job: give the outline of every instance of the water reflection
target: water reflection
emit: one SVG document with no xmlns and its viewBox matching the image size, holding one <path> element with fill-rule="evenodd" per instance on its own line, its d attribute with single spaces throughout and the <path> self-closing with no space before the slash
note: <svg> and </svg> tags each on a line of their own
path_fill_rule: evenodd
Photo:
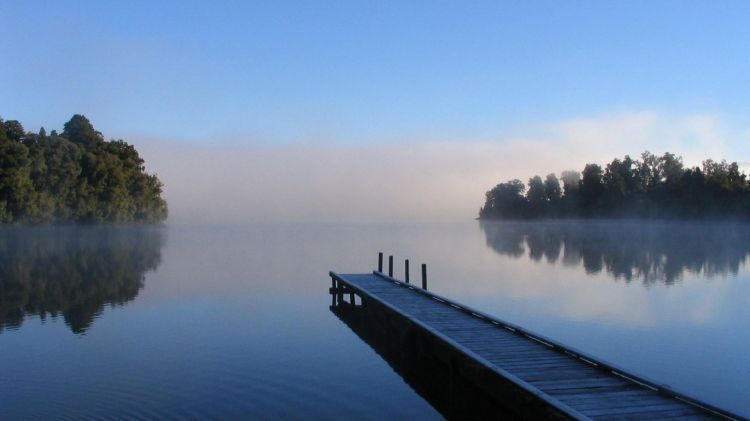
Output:
<svg viewBox="0 0 750 421">
<path fill-rule="evenodd" d="M 27 315 L 37 315 L 43 320 L 48 316 L 56 317 L 61 314 L 72 331 L 77 334 L 86 332 L 105 305 L 121 305 L 135 298 L 144 284 L 145 273 L 156 268 L 160 263 L 165 234 L 162 227 L 65 227 L 7 228 L 0 230 L 0 332 L 6 328 L 19 328 Z"/>
<path fill-rule="evenodd" d="M 558 262 L 566 266 L 583 267 L 587 273 L 594 274 L 605 270 L 616 279 L 624 279 L 627 283 L 639 278 L 645 285 L 664 281 L 668 286 L 680 279 L 685 271 L 711 278 L 718 275 L 724 276 L 730 274 L 736 276 L 750 253 L 750 225 L 737 223 L 610 221 L 556 221 L 510 222 L 480 221 L 480 226 L 485 235 L 487 244 L 499 254 L 516 258 L 526 255 L 533 261 L 545 260 L 553 264 Z"/>
</svg>

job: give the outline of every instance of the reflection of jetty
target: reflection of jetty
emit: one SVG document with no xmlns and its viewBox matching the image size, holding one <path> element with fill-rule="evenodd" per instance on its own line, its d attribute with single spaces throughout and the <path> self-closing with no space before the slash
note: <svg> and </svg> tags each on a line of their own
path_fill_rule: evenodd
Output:
<svg viewBox="0 0 750 421">
<path fill-rule="evenodd" d="M 371 274 L 338 274 L 332 271 L 332 310 L 380 354 L 424 397 L 446 416 L 477 418 L 477 411 L 486 417 L 557 418 L 589 419 L 656 418 L 700 419 L 715 418 L 741 419 L 741 417 L 699 401 L 531 332 L 384 274 L 381 267 Z"/>
</svg>

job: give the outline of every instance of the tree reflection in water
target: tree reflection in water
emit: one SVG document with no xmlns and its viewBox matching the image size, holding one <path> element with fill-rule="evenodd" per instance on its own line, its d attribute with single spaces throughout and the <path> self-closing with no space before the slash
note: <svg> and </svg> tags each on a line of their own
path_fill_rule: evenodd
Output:
<svg viewBox="0 0 750 421">
<path fill-rule="evenodd" d="M 135 298 L 144 285 L 145 273 L 156 268 L 160 264 L 165 235 L 163 227 L 155 226 L 111 227 L 56 227 L 4 228 L 0 230 L 0 332 L 6 328 L 19 328 L 27 315 L 37 315 L 43 320 L 49 315 L 54 318 L 61 314 L 65 322 L 75 334 L 85 333 L 106 305 L 121 305 Z"/>
<path fill-rule="evenodd" d="M 627 283 L 637 278 L 645 284 L 663 282 L 669 285 L 680 279 L 685 271 L 711 278 L 717 276 L 736 275 L 750 252 L 750 225 L 743 223 L 733 223 L 633 221 L 480 221 L 480 225 L 486 237 L 487 245 L 500 254 L 516 258 L 526 255 L 533 261 L 545 260 L 551 263 L 561 262 L 564 266 L 581 266 L 590 275 L 605 270 L 616 279 L 624 279 Z"/>
</svg>

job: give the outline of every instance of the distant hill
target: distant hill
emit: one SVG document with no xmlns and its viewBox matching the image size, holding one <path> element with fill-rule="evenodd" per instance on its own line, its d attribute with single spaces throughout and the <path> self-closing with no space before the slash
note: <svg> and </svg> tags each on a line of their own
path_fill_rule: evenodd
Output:
<svg viewBox="0 0 750 421">
<path fill-rule="evenodd" d="M 538 175 L 530 179 L 527 185 L 517 179 L 499 184 L 486 193 L 485 203 L 479 213 L 480 219 L 586 218 L 611 218 L 628 217 L 651 218 L 725 218 L 750 219 L 750 188 L 745 174 L 740 171 L 737 162 L 705 160 L 700 167 L 684 168 L 681 158 L 667 152 L 660 157 L 644 151 L 639 161 L 626 156 L 622 159 L 615 159 L 603 168 L 596 164 L 587 164 L 582 172 L 564 171 L 560 179 L 554 174 L 548 174 L 544 180 Z"/>
<path fill-rule="evenodd" d="M 161 198 L 162 184 L 157 177 L 146 173 L 144 163 L 135 148 L 122 140 L 105 141 L 103 137 L 83 115 L 74 115 L 65 125 L 61 135 L 54 130 L 48 135 L 43 127 L 36 133 L 26 132 L 19 121 L 0 119 L 0 223 L 32 224 L 45 223 L 154 223 L 164 221 L 168 214 L 167 203 Z"/>
</svg>

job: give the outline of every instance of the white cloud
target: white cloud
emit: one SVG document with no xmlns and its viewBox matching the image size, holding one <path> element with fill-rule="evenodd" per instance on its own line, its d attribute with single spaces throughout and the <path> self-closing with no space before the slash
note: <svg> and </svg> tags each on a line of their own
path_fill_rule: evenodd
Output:
<svg viewBox="0 0 750 421">
<path fill-rule="evenodd" d="M 236 142 L 198 144 L 175 141 L 132 139 L 146 160 L 149 170 L 157 173 L 165 184 L 165 194 L 171 209 L 170 222 L 320 221 L 325 222 L 440 221 L 475 217 L 487 190 L 499 182 L 514 178 L 525 180 L 534 175 L 571 169 L 579 170 L 588 162 L 604 163 L 627 154 L 636 157 L 645 149 L 657 154 L 669 151 L 683 156 L 687 165 L 697 165 L 706 158 L 748 161 L 748 156 L 725 156 L 732 148 L 730 138 L 720 119 L 712 115 L 665 116 L 655 112 L 645 111 L 570 120 L 540 126 L 528 137 L 466 141 L 425 141 L 396 144 L 337 145 L 313 144 L 271 146 Z"/>
</svg>

